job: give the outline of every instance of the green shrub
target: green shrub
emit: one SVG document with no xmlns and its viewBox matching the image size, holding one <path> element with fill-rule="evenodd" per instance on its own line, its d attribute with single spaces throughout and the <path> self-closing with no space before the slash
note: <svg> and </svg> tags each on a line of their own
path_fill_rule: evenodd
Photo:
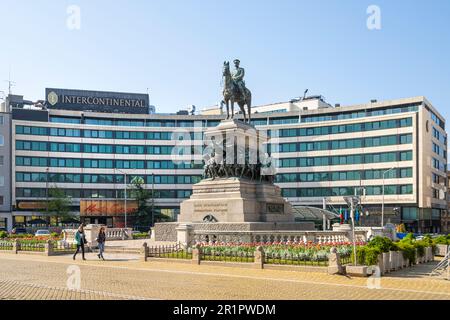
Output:
<svg viewBox="0 0 450 320">
<path fill-rule="evenodd" d="M 384 237 L 379 236 L 375 237 L 366 245 L 370 248 L 377 248 L 382 252 L 388 252 L 394 247 L 393 242 L 393 241 L 387 237 Z"/>
<path fill-rule="evenodd" d="M 4 239 L 8 237 L 8 233 L 5 231 L 0 231 L 0 239 Z"/>
<path fill-rule="evenodd" d="M 449 235 L 445 236 L 443 235 L 441 236 L 440 236 L 434 239 L 433 242 L 435 245 L 439 244 L 446 245 L 450 245 L 450 237 Z"/>
<path fill-rule="evenodd" d="M 402 252 L 404 259 L 409 259 L 410 266 L 416 259 L 416 251 L 414 245 L 406 241 L 404 242 L 400 241 L 397 245 L 400 251 Z"/>
<path fill-rule="evenodd" d="M 61 234 L 54 232 L 52 233 L 51 234 L 52 239 L 53 238 L 57 238 L 61 236 Z"/>
<path fill-rule="evenodd" d="M 145 239 L 150 238 L 149 234 L 147 233 L 135 233 L 137 234 L 133 234 L 133 239 Z"/>
<path fill-rule="evenodd" d="M 423 257 L 425 254 L 425 248 L 429 246 L 427 242 L 423 240 L 419 240 L 421 241 L 415 241 L 413 244 L 416 249 L 417 249 L 417 253 L 419 257 Z"/>
<path fill-rule="evenodd" d="M 360 265 L 364 265 L 368 266 L 377 265 L 378 263 L 378 256 L 383 252 L 377 247 L 362 246 L 357 248 L 357 264 Z M 352 254 L 352 262 L 354 263 L 355 259 L 354 258 L 354 254 Z"/>
<path fill-rule="evenodd" d="M 372 247 L 368 247 L 366 250 L 365 263 L 365 265 L 370 266 L 379 264 L 378 263 L 378 259 L 379 255 L 383 252 L 378 248 L 376 247 L 370 248 Z"/>
</svg>

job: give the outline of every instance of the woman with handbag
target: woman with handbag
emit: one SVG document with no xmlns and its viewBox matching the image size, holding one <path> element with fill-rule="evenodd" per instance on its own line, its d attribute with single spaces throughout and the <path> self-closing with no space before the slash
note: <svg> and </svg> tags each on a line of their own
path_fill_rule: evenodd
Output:
<svg viewBox="0 0 450 320">
<path fill-rule="evenodd" d="M 77 247 L 77 249 L 73 257 L 73 260 L 75 260 L 78 253 L 81 247 L 82 255 L 82 259 L 85 260 L 85 250 L 84 246 L 87 242 L 85 236 L 83 225 L 80 225 L 75 235 L 75 239 Z"/>
<path fill-rule="evenodd" d="M 105 228 L 101 226 L 97 239 L 99 251 L 99 254 L 97 255 L 99 259 L 105 260 L 103 256 L 103 254 L 105 247 L 106 237 Z"/>
</svg>

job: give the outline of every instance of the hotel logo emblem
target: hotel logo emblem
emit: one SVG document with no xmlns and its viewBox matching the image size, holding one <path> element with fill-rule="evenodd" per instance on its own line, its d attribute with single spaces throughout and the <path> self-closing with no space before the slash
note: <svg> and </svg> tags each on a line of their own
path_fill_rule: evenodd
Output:
<svg viewBox="0 0 450 320">
<path fill-rule="evenodd" d="M 49 103 L 53 106 L 57 104 L 58 102 L 58 95 L 54 92 L 53 91 L 49 93 L 47 99 Z"/>
</svg>

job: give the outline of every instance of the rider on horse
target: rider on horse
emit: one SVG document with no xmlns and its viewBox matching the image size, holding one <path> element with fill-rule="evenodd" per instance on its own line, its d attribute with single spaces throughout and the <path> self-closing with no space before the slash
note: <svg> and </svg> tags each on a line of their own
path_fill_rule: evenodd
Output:
<svg viewBox="0 0 450 320">
<path fill-rule="evenodd" d="M 232 78 L 235 85 L 242 96 L 244 101 L 247 99 L 246 94 L 246 90 L 245 81 L 243 80 L 245 75 L 245 69 L 240 67 L 240 61 L 241 60 L 238 59 L 234 60 L 235 68 L 235 69 L 232 73 Z"/>
</svg>

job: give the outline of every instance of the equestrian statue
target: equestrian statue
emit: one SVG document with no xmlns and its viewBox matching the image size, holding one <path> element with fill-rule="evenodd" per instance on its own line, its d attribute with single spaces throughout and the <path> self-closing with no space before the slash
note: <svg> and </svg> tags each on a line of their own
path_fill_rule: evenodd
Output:
<svg viewBox="0 0 450 320">
<path fill-rule="evenodd" d="M 234 119 L 234 103 L 236 102 L 239 106 L 244 117 L 244 123 L 251 123 L 251 112 L 252 94 L 250 90 L 246 87 L 244 79 L 245 75 L 245 69 L 240 66 L 240 60 L 234 60 L 235 69 L 232 73 L 230 70 L 230 63 L 226 61 L 224 62 L 223 73 L 224 84 L 223 93 L 223 103 L 226 104 L 227 112 L 227 119 Z M 247 113 L 245 107 L 245 106 L 247 106 Z M 230 105 L 231 107 L 231 114 L 230 111 Z M 246 119 L 248 114 L 248 120 Z"/>
</svg>

